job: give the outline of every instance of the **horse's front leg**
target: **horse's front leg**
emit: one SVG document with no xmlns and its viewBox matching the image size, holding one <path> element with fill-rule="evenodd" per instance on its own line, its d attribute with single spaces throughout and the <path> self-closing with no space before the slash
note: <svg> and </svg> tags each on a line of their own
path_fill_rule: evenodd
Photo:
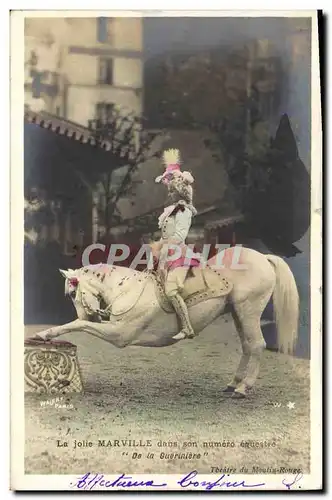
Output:
<svg viewBox="0 0 332 500">
<path fill-rule="evenodd" d="M 98 323 L 85 320 L 78 319 L 64 325 L 52 327 L 39 333 L 33 338 L 29 340 L 43 341 L 47 341 L 62 335 L 76 332 L 85 333 L 93 336 L 112 344 L 117 347 L 122 348 L 131 344 L 133 339 L 133 334 L 128 335 L 127 328 L 121 328 L 117 323 L 109 322 Z"/>
<path fill-rule="evenodd" d="M 82 331 L 88 322 L 87 320 L 76 319 L 76 320 L 66 324 L 59 326 L 55 326 L 43 331 L 38 333 L 33 339 L 40 340 L 50 340 L 59 336 L 72 332 Z"/>
</svg>

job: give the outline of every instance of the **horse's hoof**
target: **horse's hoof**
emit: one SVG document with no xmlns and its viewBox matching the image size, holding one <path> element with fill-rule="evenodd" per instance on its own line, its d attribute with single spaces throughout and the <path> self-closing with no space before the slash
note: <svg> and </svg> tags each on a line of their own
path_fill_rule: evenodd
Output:
<svg viewBox="0 0 332 500">
<path fill-rule="evenodd" d="M 228 386 L 222 391 L 224 395 L 232 395 L 234 393 L 235 389 L 236 388 L 232 386 Z"/>
<path fill-rule="evenodd" d="M 246 397 L 245 393 L 239 392 L 234 391 L 231 397 L 233 398 L 231 399 L 245 399 Z"/>
<path fill-rule="evenodd" d="M 25 340 L 25 344 L 38 344 L 46 342 L 44 341 L 46 340 L 38 335 L 34 335 L 36 336 L 26 338 Z"/>
</svg>

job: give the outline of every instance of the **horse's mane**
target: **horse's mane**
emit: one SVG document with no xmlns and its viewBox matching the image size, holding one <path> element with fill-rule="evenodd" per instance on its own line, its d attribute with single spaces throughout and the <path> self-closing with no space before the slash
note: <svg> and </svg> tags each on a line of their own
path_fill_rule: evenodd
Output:
<svg viewBox="0 0 332 500">
<path fill-rule="evenodd" d="M 122 266 L 117 266 L 108 264 L 100 263 L 97 264 L 92 264 L 75 269 L 68 269 L 65 284 L 65 295 L 69 293 L 69 288 L 70 280 L 75 278 L 79 281 L 83 279 L 83 283 L 85 277 L 90 280 L 104 281 L 105 275 L 109 275 L 113 271 L 118 271 L 122 270 L 124 272 L 129 271 L 137 273 L 141 273 L 142 271 Z"/>
<path fill-rule="evenodd" d="M 104 270 L 106 268 L 110 270 L 116 266 L 111 265 L 103 263 L 99 263 L 95 264 L 91 264 L 83 267 L 78 270 L 81 272 L 88 272 L 93 274 L 93 273 Z"/>
<path fill-rule="evenodd" d="M 99 263 L 97 264 L 93 264 L 86 266 L 81 267 L 74 270 L 72 269 L 68 269 L 68 275 L 65 281 L 65 296 L 69 293 L 70 280 L 76 278 L 80 282 L 81 279 L 85 277 L 90 278 L 95 277 L 96 279 L 104 277 L 105 271 L 105 267 L 109 268 L 108 270 L 114 267 L 106 264 Z"/>
</svg>

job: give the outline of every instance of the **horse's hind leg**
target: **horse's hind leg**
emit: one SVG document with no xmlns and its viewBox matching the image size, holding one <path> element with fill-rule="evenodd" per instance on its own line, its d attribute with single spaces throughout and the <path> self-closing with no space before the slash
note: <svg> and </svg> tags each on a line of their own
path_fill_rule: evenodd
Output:
<svg viewBox="0 0 332 500">
<path fill-rule="evenodd" d="M 265 341 L 260 326 L 260 316 L 256 317 L 246 318 L 243 324 L 243 330 L 245 338 L 246 360 L 246 366 L 244 366 L 242 380 L 238 382 L 238 384 L 234 392 L 234 395 L 245 396 L 247 392 L 254 384 L 259 373 L 261 356 L 266 346 Z"/>
<path fill-rule="evenodd" d="M 231 381 L 223 392 L 226 394 L 232 394 L 240 383 L 241 383 L 245 374 L 246 368 L 249 360 L 250 354 L 247 344 L 245 341 L 244 333 L 242 330 L 242 323 L 239 318 L 237 313 L 233 307 L 232 314 L 233 320 L 241 342 L 242 350 L 242 355 L 235 375 Z"/>
<path fill-rule="evenodd" d="M 249 298 L 242 303 L 234 304 L 235 313 L 239 322 L 238 329 L 240 336 L 242 345 L 243 353 L 238 370 L 233 382 L 238 382 L 233 395 L 240 397 L 245 396 L 247 392 L 254 384 L 257 378 L 259 372 L 262 353 L 266 346 L 264 338 L 262 334 L 260 323 L 261 315 L 271 295 L 272 291 L 268 290 L 260 296 L 250 300 Z"/>
</svg>

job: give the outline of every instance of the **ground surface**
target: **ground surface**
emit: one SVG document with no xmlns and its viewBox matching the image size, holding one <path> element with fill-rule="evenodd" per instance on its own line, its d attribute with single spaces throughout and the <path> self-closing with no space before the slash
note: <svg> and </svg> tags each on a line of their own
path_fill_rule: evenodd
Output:
<svg viewBox="0 0 332 500">
<path fill-rule="evenodd" d="M 240 472 L 240 467 L 247 467 L 249 474 L 253 467 L 286 467 L 309 471 L 309 361 L 264 351 L 260 375 L 255 390 L 247 400 L 235 401 L 222 396 L 221 391 L 230 379 L 239 359 L 240 347 L 232 321 L 222 319 L 202 332 L 197 339 L 166 348 L 128 348 L 121 350 L 92 337 L 83 334 L 68 335 L 61 337 L 77 345 L 85 393 L 65 397 L 61 404 L 73 405 L 73 408 L 42 407 L 41 402 L 47 400 L 45 396 L 27 395 L 25 404 L 26 434 L 26 474 L 76 474 L 89 471 L 108 473 L 164 473 L 187 472 L 196 468 L 201 474 L 211 472 L 211 467 L 228 467 Z M 98 446 L 98 440 L 117 440 L 151 440 L 152 447 Z M 265 442 L 265 446 L 244 448 L 240 442 L 250 440 Z M 74 448 L 74 439 L 81 441 L 86 440 L 94 443 L 91 448 Z M 166 454 L 187 452 L 201 456 L 176 458 Z M 47 326 L 26 327 L 26 336 L 30 336 Z M 177 443 L 177 446 L 158 447 L 158 441 Z M 234 442 L 235 447 L 221 447 L 222 441 Z M 57 440 L 68 443 L 68 447 L 57 447 Z M 292 409 L 287 408 L 288 401 L 296 404 Z M 197 444 L 185 448 L 185 441 Z M 141 458 L 132 458 L 133 453 L 142 454 Z M 147 458 L 147 452 L 154 453 L 154 458 Z M 204 441 L 215 446 L 203 447 Z"/>
</svg>

